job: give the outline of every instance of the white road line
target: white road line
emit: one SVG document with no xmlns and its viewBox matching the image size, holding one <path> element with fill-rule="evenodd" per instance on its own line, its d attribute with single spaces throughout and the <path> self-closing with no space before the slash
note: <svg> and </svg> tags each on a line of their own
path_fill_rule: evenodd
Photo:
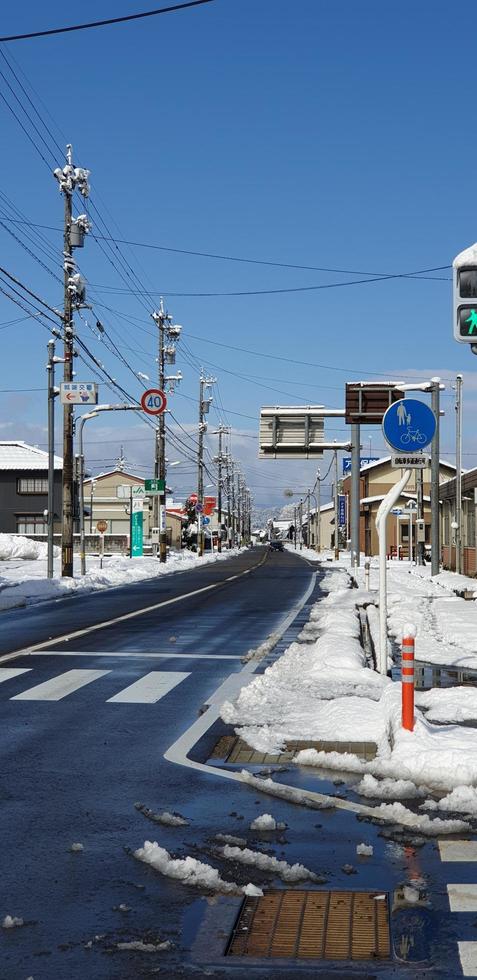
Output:
<svg viewBox="0 0 477 980">
<path fill-rule="evenodd" d="M 67 651 L 67 652 L 52 650 L 46 651 L 35 651 L 28 655 L 33 656 L 40 656 L 45 657 L 49 656 L 82 657 L 97 657 L 153 659 L 195 659 L 218 660 L 242 660 L 242 655 L 218 655 L 192 654 L 186 653 L 180 654 L 132 652 L 127 651 L 113 652 L 101 652 Z"/>
<path fill-rule="evenodd" d="M 188 598 L 211 591 L 250 573 L 259 567 L 266 561 L 267 552 L 262 559 L 256 564 L 242 572 L 229 576 L 221 581 L 146 607 L 119 616 L 82 629 L 73 631 L 69 633 L 54 637 L 54 642 L 62 642 L 100 630 L 107 627 L 151 612 L 176 603 Z M 35 651 L 44 649 L 51 643 L 53 638 L 49 639 L 29 647 L 20 649 L 0 657 L 0 663 L 8 661 L 22 655 L 28 655 Z"/>
<path fill-rule="evenodd" d="M 190 673 L 167 671 L 152 671 L 144 676 L 109 699 L 107 703 L 156 703 L 183 680 L 190 676 Z"/>
<path fill-rule="evenodd" d="M 477 976 L 477 942 L 473 941 L 459 941 L 458 946 L 462 969 L 464 976 Z"/>
<path fill-rule="evenodd" d="M 31 670 L 31 668 L 0 668 L 0 683 L 9 680 L 9 679 L 22 674 Z"/>
<path fill-rule="evenodd" d="M 477 911 L 477 884 L 457 884 L 448 884 L 447 887 L 450 909 L 453 912 L 473 912 Z"/>
<path fill-rule="evenodd" d="M 444 839 L 438 841 L 441 860 L 444 862 L 477 862 L 477 841 L 471 840 L 457 840 L 453 841 Z"/>
<path fill-rule="evenodd" d="M 33 700 L 58 701 L 77 690 L 104 675 L 110 673 L 110 670 L 78 669 L 72 669 L 51 679 L 33 687 L 11 698 L 11 700 Z"/>
</svg>

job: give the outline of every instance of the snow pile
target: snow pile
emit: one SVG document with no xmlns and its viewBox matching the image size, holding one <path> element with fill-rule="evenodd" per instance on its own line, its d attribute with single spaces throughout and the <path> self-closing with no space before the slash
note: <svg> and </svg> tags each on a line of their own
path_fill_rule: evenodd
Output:
<svg viewBox="0 0 477 980">
<path fill-rule="evenodd" d="M 422 809 L 431 810 L 433 811 L 438 810 L 450 812 L 459 812 L 475 816 L 477 816 L 477 789 L 472 786 L 459 785 L 444 797 L 439 800 L 428 800 L 422 804 Z"/>
<path fill-rule="evenodd" d="M 18 927 L 22 927 L 24 924 L 23 918 L 14 916 L 7 914 L 4 918 L 2 922 L 2 928 L 7 929 Z"/>
<path fill-rule="evenodd" d="M 420 815 L 416 814 L 405 807 L 400 803 L 396 802 L 391 804 L 382 804 L 374 810 L 376 818 L 382 818 L 389 822 L 393 821 L 404 826 L 415 829 L 421 833 L 430 836 L 438 836 L 442 834 L 455 834 L 464 832 L 469 830 L 469 824 L 461 820 L 444 820 L 437 818 L 431 820 L 425 815 Z"/>
<path fill-rule="evenodd" d="M 4 533 L 0 533 L 0 561 L 6 561 L 12 559 L 35 560 L 42 559 L 46 559 L 47 553 L 47 546 L 46 542 L 36 541 L 19 535 Z M 58 556 L 60 552 L 60 548 L 54 547 L 54 554 Z"/>
<path fill-rule="evenodd" d="M 309 738 L 313 740 L 335 738 L 338 731 L 343 740 L 356 738 L 358 716 L 360 740 L 379 740 L 384 734 L 384 724 L 379 702 L 383 689 L 392 682 L 366 667 L 366 660 L 360 641 L 360 626 L 356 606 L 361 597 L 359 590 L 331 588 L 334 574 L 343 582 L 341 572 L 328 572 L 326 576 L 330 594 L 312 608 L 311 617 L 323 634 L 313 643 L 292 643 L 281 657 L 240 691 L 236 701 L 222 704 L 221 717 L 227 723 L 241 726 L 238 733 L 254 750 L 277 754 L 287 741 Z"/>
<path fill-rule="evenodd" d="M 220 842 L 218 843 L 240 846 L 246 846 L 247 842 L 245 838 L 243 838 L 233 835 L 222 833 L 217 833 L 214 838 L 214 840 Z"/>
<path fill-rule="evenodd" d="M 267 831 L 282 830 L 286 829 L 286 824 L 282 822 L 277 822 L 272 815 L 266 813 L 257 817 L 251 822 L 250 827 L 251 830 L 258 830 Z"/>
<path fill-rule="evenodd" d="M 287 882 L 296 882 L 306 880 L 310 880 L 315 882 L 321 880 L 318 876 L 299 863 L 290 865 L 285 861 L 270 856 L 261 852 L 254 851 L 247 848 L 243 849 L 236 847 L 225 845 L 220 851 L 221 855 L 226 859 L 238 862 L 249 866 L 256 867 L 261 871 L 270 872 L 278 876 L 283 880 Z"/>
<path fill-rule="evenodd" d="M 386 778 L 378 780 L 367 772 L 358 785 L 352 788 L 361 796 L 377 799 L 390 800 L 397 800 L 417 798 L 421 798 L 426 794 L 426 790 L 415 785 L 412 781 L 399 779 L 397 780 Z"/>
<path fill-rule="evenodd" d="M 271 778 L 261 779 L 254 776 L 247 770 L 242 770 L 240 774 L 242 780 L 253 787 L 258 790 L 279 798 L 314 809 L 321 809 L 333 804 L 326 802 L 322 803 L 314 799 L 310 794 L 303 790 L 275 782 Z"/>
<path fill-rule="evenodd" d="M 189 826 L 189 821 L 179 814 L 166 811 L 160 813 L 156 813 L 141 803 L 136 803 L 134 807 L 147 818 L 154 822 L 173 827 L 184 826 Z"/>
<path fill-rule="evenodd" d="M 468 687 L 443 688 L 437 688 L 424 692 L 416 692 L 415 699 L 420 708 L 426 709 L 426 720 L 440 722 L 464 722 L 477 720 L 477 689 Z"/>
<path fill-rule="evenodd" d="M 373 856 L 373 846 L 365 843 L 361 843 L 356 846 L 356 851 L 357 855 L 362 856 Z"/>
<path fill-rule="evenodd" d="M 242 549 L 233 549 L 219 553 L 209 553 L 200 558 L 194 553 L 185 550 L 170 555 L 166 563 L 162 564 L 155 558 L 146 556 L 132 559 L 122 556 L 106 556 L 103 561 L 103 568 L 99 568 L 99 556 L 87 556 L 87 574 L 81 578 L 78 555 L 74 560 L 74 578 L 61 578 L 59 560 L 55 560 L 55 577 L 51 579 L 46 578 L 46 549 L 46 544 L 21 538 L 26 542 L 25 548 L 33 547 L 36 553 L 24 558 L 21 568 L 7 556 L 1 569 L 0 584 L 0 610 L 8 609 L 62 597 L 76 591 L 89 592 L 117 587 L 199 567 L 238 555 Z M 15 535 L 4 536 L 15 540 Z"/>
<path fill-rule="evenodd" d="M 172 948 L 172 943 L 169 941 L 160 942 L 156 944 L 154 943 L 145 943 L 139 939 L 135 941 L 125 942 L 120 942 L 116 944 L 116 949 L 123 951 L 133 951 L 154 953 L 168 950 Z"/>
<path fill-rule="evenodd" d="M 77 842 L 73 842 L 71 845 L 69 850 L 74 853 L 78 853 L 83 851 L 85 846 L 81 843 Z"/>
<path fill-rule="evenodd" d="M 227 882 L 221 878 L 217 869 L 189 856 L 183 859 L 173 859 L 168 851 L 159 846 L 157 842 L 145 841 L 144 846 L 134 851 L 134 857 L 150 865 L 167 877 L 183 881 L 185 885 L 207 889 L 217 892 L 232 894 L 263 895 L 262 891 L 251 884 L 242 887 L 232 882 Z M 245 889 L 257 889 L 252 891 Z"/>
</svg>

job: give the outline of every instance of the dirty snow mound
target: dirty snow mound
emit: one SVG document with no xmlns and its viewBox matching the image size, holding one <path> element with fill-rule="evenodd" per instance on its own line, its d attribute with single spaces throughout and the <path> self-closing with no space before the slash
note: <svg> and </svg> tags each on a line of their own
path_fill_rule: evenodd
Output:
<svg viewBox="0 0 477 980">
<path fill-rule="evenodd" d="M 218 892 L 233 894 L 244 894 L 246 886 L 242 887 L 232 882 L 227 882 L 222 879 L 216 869 L 196 859 L 189 856 L 183 859 L 173 859 L 167 850 L 161 847 L 155 842 L 145 841 L 144 846 L 135 851 L 134 855 L 137 859 L 149 864 L 165 876 L 183 881 L 187 885 L 208 889 Z"/>
</svg>

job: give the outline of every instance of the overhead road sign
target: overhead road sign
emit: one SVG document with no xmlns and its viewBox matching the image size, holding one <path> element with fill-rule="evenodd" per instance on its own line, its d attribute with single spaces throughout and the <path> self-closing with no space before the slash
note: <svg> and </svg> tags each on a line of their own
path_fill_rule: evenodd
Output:
<svg viewBox="0 0 477 980">
<path fill-rule="evenodd" d="M 70 405 L 79 404 L 97 404 L 98 400 L 98 384 L 90 382 L 64 382 L 60 384 L 60 400 L 62 404 Z"/>
<path fill-rule="evenodd" d="M 391 447 L 401 453 L 412 455 L 430 444 L 436 431 L 436 419 L 434 414 L 427 404 L 416 399 L 409 399 L 405 398 L 390 406 L 384 415 L 382 426 L 384 437 Z"/>
<path fill-rule="evenodd" d="M 165 492 L 165 479 L 145 479 L 145 489 L 147 493 L 152 494 L 160 494 Z"/>
<path fill-rule="evenodd" d="M 157 416 L 161 414 L 166 410 L 167 400 L 165 393 L 160 389 L 153 388 L 145 391 L 142 396 L 140 404 L 143 410 L 147 414 L 154 416 Z"/>
<path fill-rule="evenodd" d="M 403 391 L 399 390 L 397 381 L 380 381 L 378 382 L 354 382 L 346 383 L 345 394 L 345 420 L 347 424 L 381 424 L 384 414 L 390 405 L 403 397 Z"/>
<path fill-rule="evenodd" d="M 391 459 L 391 464 L 392 468 L 413 469 L 418 469 L 422 470 L 430 466 L 430 459 L 428 455 L 416 453 L 417 454 L 399 454 L 393 453 Z"/>
<path fill-rule="evenodd" d="M 259 431 L 259 458 L 269 458 L 273 459 L 284 458 L 300 458 L 305 459 L 318 457 L 323 455 L 324 429 L 324 417 L 328 411 L 322 406 L 266 406 L 261 409 Z M 331 409 L 328 414 L 333 414 Z"/>
</svg>

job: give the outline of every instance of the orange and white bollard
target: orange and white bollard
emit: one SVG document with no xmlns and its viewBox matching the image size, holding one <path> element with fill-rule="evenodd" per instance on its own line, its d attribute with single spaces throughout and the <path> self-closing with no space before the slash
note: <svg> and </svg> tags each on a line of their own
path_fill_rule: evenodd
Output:
<svg viewBox="0 0 477 980">
<path fill-rule="evenodd" d="M 415 637 L 409 631 L 403 636 L 402 643 L 402 664 L 401 668 L 402 690 L 402 727 L 410 731 L 414 730 L 414 657 Z"/>
</svg>

